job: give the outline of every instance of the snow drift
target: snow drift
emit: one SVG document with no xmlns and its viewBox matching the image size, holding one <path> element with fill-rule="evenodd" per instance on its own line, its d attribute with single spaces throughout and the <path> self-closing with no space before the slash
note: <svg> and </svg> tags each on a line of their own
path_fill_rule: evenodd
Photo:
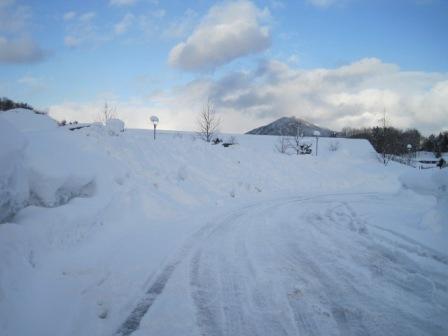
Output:
<svg viewBox="0 0 448 336">
<path fill-rule="evenodd" d="M 5 120 L 0 116 L 0 203 L 0 223 L 13 215 L 20 209 L 24 207 L 27 203 L 29 191 L 28 181 L 24 161 L 24 153 L 26 145 L 26 139 L 12 124 Z"/>
<path fill-rule="evenodd" d="M 325 195 L 345 195 L 352 202 L 363 197 L 369 200 L 358 206 L 362 215 L 355 218 L 342 196 L 337 200 L 319 199 L 313 206 L 320 212 L 319 202 L 328 207 L 328 213 L 309 213 L 303 204 L 297 205 L 305 219 L 303 229 L 310 223 L 334 223 L 333 233 L 339 232 L 339 226 L 349 228 L 349 233 L 363 237 L 367 220 L 383 224 L 382 229 L 405 233 L 413 232 L 413 237 L 427 245 L 442 242 L 431 247 L 437 250 L 446 239 L 446 230 L 434 231 L 423 224 L 443 213 L 436 200 L 445 196 L 446 174 L 439 172 L 422 182 L 422 188 L 429 188 L 431 195 L 414 193 L 420 188 L 399 177 L 411 168 L 391 164 L 388 168 L 381 165 L 373 148 L 364 140 L 324 138 L 319 140 L 319 155 L 284 155 L 275 151 L 276 136 L 235 135 L 238 144 L 227 148 L 203 142 L 192 133 L 162 131 L 154 142 L 151 130 L 125 130 L 123 122 L 115 121 L 113 127 L 96 124 L 73 131 L 59 126 L 49 117 L 18 109 L 3 113 L 0 117 L 0 194 L 1 220 L 6 223 L 0 225 L 0 333 L 6 335 L 109 335 L 114 333 L 154 278 L 158 279 L 161 265 L 183 246 L 188 246 L 190 237 L 206 237 L 214 219 L 230 218 L 228 224 L 245 209 L 250 209 L 254 202 L 266 202 L 266 213 L 270 214 L 270 200 Z M 378 213 L 374 205 L 385 198 L 390 206 Z M 259 220 L 267 227 L 266 216 L 260 216 L 250 224 L 256 228 Z M 388 258 L 378 255 L 379 267 L 397 255 Z M 294 226 L 287 214 L 281 217 L 289 225 Z M 289 230 L 282 226 L 282 235 L 289 236 Z M 244 232 L 247 236 L 258 237 L 252 232 Z M 396 211 L 404 205 L 407 211 Z M 340 238 L 346 244 L 352 240 Z M 337 149 L 331 144 L 338 140 Z"/>
</svg>

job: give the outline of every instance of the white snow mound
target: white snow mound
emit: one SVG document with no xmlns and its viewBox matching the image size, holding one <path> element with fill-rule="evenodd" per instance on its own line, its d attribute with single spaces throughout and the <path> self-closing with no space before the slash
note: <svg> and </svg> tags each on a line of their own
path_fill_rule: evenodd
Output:
<svg viewBox="0 0 448 336">
<path fill-rule="evenodd" d="M 26 140 L 18 130 L 9 122 L 0 116 L 0 205 L 0 223 L 15 213 L 25 205 L 27 201 L 29 190 L 24 162 L 24 153 L 26 145 Z"/>
<path fill-rule="evenodd" d="M 114 136 L 118 135 L 122 132 L 124 132 L 124 129 L 125 125 L 123 121 L 119 119 L 113 118 L 106 121 L 105 126 L 109 135 L 113 135 Z"/>
</svg>

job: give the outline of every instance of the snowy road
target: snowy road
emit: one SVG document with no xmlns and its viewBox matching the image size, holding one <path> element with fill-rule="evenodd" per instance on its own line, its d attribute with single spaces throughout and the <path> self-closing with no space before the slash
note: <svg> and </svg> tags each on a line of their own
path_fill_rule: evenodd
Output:
<svg viewBox="0 0 448 336">
<path fill-rule="evenodd" d="M 292 197 L 263 202 L 237 210 L 216 221 L 211 221 L 195 234 L 149 282 L 148 288 L 117 330 L 116 335 L 363 335 L 448 335 L 448 260 L 446 256 L 388 229 L 387 225 L 366 217 L 362 209 L 367 204 L 379 207 L 375 211 L 381 211 L 382 196 L 378 194 L 341 194 L 310 197 Z"/>
</svg>

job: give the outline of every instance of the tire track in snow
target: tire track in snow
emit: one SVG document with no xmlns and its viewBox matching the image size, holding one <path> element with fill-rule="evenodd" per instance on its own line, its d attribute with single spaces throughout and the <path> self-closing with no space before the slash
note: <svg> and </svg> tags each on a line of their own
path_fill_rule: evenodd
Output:
<svg viewBox="0 0 448 336">
<path fill-rule="evenodd" d="M 255 214 L 258 215 L 266 213 L 282 205 L 300 202 L 309 198 L 290 197 L 258 204 L 254 211 L 244 211 L 224 222 L 209 235 L 209 243 L 197 251 L 190 261 L 190 279 L 191 295 L 196 308 L 196 319 L 201 335 L 297 335 L 297 330 L 292 322 L 292 316 L 285 316 L 280 307 L 273 307 L 275 298 L 267 296 L 265 292 L 247 283 L 255 281 L 256 272 L 250 260 L 245 244 L 246 238 L 240 228 L 248 224 L 239 220 Z M 239 263 L 233 264 L 232 261 L 237 259 Z M 249 296 L 250 291 L 255 297 Z M 234 229 L 240 229 L 236 233 Z"/>
<path fill-rule="evenodd" d="M 354 272 L 350 268 L 346 268 L 347 262 L 351 265 L 355 264 L 360 270 L 367 268 L 374 272 L 371 267 L 380 266 L 375 283 L 380 289 L 386 286 L 387 290 L 395 296 L 397 292 L 414 298 L 409 300 L 400 300 L 400 302 L 423 302 L 433 306 L 433 313 L 440 314 L 435 306 L 432 294 L 436 285 L 432 282 L 438 278 L 447 280 L 446 275 L 434 273 L 430 268 L 424 267 L 425 263 L 420 263 L 416 260 L 411 259 L 407 253 L 416 254 L 409 246 L 403 246 L 377 234 L 372 234 L 365 229 L 365 225 L 372 226 L 360 219 L 348 203 L 334 200 L 335 206 L 329 207 L 324 216 L 320 216 L 321 208 L 317 206 L 315 215 L 306 217 L 313 228 L 317 229 L 320 237 L 327 237 L 321 244 L 320 250 L 334 245 L 333 251 L 344 251 L 343 256 L 338 255 L 336 261 L 328 263 L 328 267 L 331 271 L 318 267 L 310 251 L 319 252 L 313 245 L 303 248 L 299 243 L 291 246 L 297 249 L 297 253 L 285 252 L 285 257 L 292 255 L 298 259 L 297 265 L 313 266 L 306 273 L 314 274 L 314 278 L 322 284 L 322 290 L 325 294 L 332 317 L 337 323 L 341 335 L 374 334 L 392 335 L 401 334 L 413 335 L 434 334 L 444 334 L 441 320 L 430 321 L 415 313 L 405 307 L 396 307 L 397 302 L 389 299 L 386 295 L 382 300 L 378 300 L 378 296 L 373 295 L 368 286 L 362 285 L 366 280 L 370 281 L 360 272 Z M 406 321 L 400 330 L 396 329 L 396 321 Z M 378 265 L 373 258 L 379 258 L 385 265 Z M 285 234 L 289 236 L 295 230 L 292 226 Z M 394 319 L 387 318 L 386 310 L 393 314 Z M 344 302 L 348 294 L 353 298 L 349 301 Z M 343 232 L 344 228 L 349 230 L 345 235 L 337 234 Z M 404 236 L 400 238 L 412 244 L 410 240 Z M 442 310 L 446 310 L 446 302 L 440 306 Z M 328 224 L 334 225 L 334 230 L 329 230 Z M 340 257 L 342 268 L 337 266 Z M 373 323 L 377 318 L 382 323 Z M 334 297 L 343 298 L 335 302 Z M 296 239 L 305 238 L 298 234 Z M 369 309 L 364 308 L 367 302 Z M 340 274 L 336 277 L 330 275 Z"/>
<path fill-rule="evenodd" d="M 190 286 L 192 289 L 192 296 L 197 312 L 197 323 L 201 331 L 201 335 L 205 336 L 208 335 L 213 335 L 220 336 L 222 335 L 217 316 L 219 313 L 212 305 L 212 301 L 214 300 L 213 295 L 202 286 L 199 280 L 200 265 L 202 256 L 202 252 L 198 250 L 191 260 L 191 267 Z"/>
<path fill-rule="evenodd" d="M 197 311 L 196 317 L 198 326 L 202 335 L 246 335 L 242 328 L 243 320 L 243 313 L 241 310 L 241 298 L 238 296 L 241 291 L 231 271 L 231 267 L 226 267 L 230 273 L 223 277 L 220 269 L 214 270 L 211 264 L 216 265 L 216 263 L 207 263 L 207 259 L 211 256 L 205 256 L 205 252 L 200 247 L 190 260 L 190 280 L 191 296 Z M 214 236 L 222 237 L 232 230 L 232 225 L 241 217 L 253 206 L 245 208 L 246 211 L 238 211 L 221 222 L 206 238 L 212 239 Z M 237 297 L 237 302 L 223 307 L 219 304 L 223 299 L 220 295 L 220 286 L 226 287 L 226 293 L 233 297 Z M 221 266 L 225 263 L 225 256 L 221 255 L 217 264 Z M 204 249 L 211 254 L 211 250 Z"/>
<path fill-rule="evenodd" d="M 223 221 L 217 224 L 209 223 L 204 226 L 193 235 L 179 252 L 172 262 L 163 268 L 161 272 L 158 273 L 155 280 L 143 296 L 137 303 L 135 308 L 131 312 L 115 333 L 116 336 L 128 336 L 138 329 L 142 320 L 156 300 L 162 293 L 171 276 L 177 267 L 187 256 L 197 242 L 219 230 L 222 225 L 242 215 L 242 210 L 240 209 L 226 217 Z M 248 208 L 255 206 L 255 204 L 247 207 Z"/>
<path fill-rule="evenodd" d="M 241 284 L 245 277 L 238 277 L 233 265 L 226 263 L 222 257 L 210 262 L 210 250 L 215 244 L 210 245 L 198 250 L 190 262 L 190 281 L 191 293 L 197 312 L 197 323 L 202 335 L 275 335 L 286 335 L 290 334 L 276 318 L 265 312 L 270 310 L 270 302 L 265 293 L 261 293 L 260 299 L 264 305 L 257 305 L 259 309 L 264 309 L 266 318 L 270 325 L 267 329 L 274 329 L 274 333 L 261 329 L 264 327 L 251 326 L 249 321 L 244 320 L 244 312 L 241 308 L 243 301 L 239 295 Z M 226 220 L 222 221 L 208 236 L 210 240 L 217 239 L 216 244 L 222 242 L 223 236 L 240 217 L 256 214 L 258 215 L 268 213 L 278 207 L 322 197 L 327 195 L 319 195 L 308 197 L 287 197 L 260 203 L 246 208 L 235 216 L 231 216 Z M 247 257 L 241 256 L 251 276 L 254 277 L 254 271 Z M 211 271 L 212 265 L 220 265 L 219 269 Z M 254 213 L 248 212 L 254 207 Z M 235 251 L 238 246 L 232 246 Z M 295 335 L 297 330 L 293 330 Z M 229 297 L 232 301 L 228 301 Z"/>
<path fill-rule="evenodd" d="M 421 257 L 431 258 L 436 261 L 443 264 L 448 266 L 448 256 L 441 253 L 414 240 L 394 231 L 390 229 L 384 228 L 378 225 L 371 225 L 375 228 L 382 231 L 390 234 L 405 242 L 401 243 L 385 237 L 381 235 L 377 234 L 378 238 L 391 245 L 404 250 L 409 253 L 417 255 Z"/>
<path fill-rule="evenodd" d="M 156 277 L 155 281 L 150 286 L 143 296 L 138 302 L 135 307 L 118 329 L 115 334 L 118 336 L 126 336 L 130 335 L 139 328 L 142 318 L 144 317 L 156 300 L 162 293 L 173 272 L 182 261 L 185 255 L 190 251 L 193 246 L 195 241 L 212 229 L 212 224 L 208 224 L 203 227 L 195 234 L 193 236 L 181 250 L 178 256 L 174 258 L 174 261 L 165 266 L 162 270 Z"/>
<path fill-rule="evenodd" d="M 274 245 L 280 233 L 283 237 L 279 242 L 287 242 L 274 247 L 269 253 L 283 258 L 278 261 L 284 265 L 292 264 L 291 279 L 299 278 L 303 273 L 308 280 L 313 279 L 311 292 L 305 294 L 313 299 L 303 298 L 300 291 L 287 293 L 289 310 L 295 329 L 290 327 L 286 318 L 282 321 L 280 317 L 272 313 L 247 310 L 249 296 L 240 294 L 241 290 L 245 286 L 244 281 L 250 278 L 249 269 L 242 275 L 238 274 L 243 264 L 248 264 L 248 260 L 242 258 L 236 265 L 225 263 L 226 259 L 209 260 L 210 248 L 201 250 L 191 260 L 191 279 L 192 295 L 197 311 L 197 321 L 202 335 L 355 335 L 396 334 L 393 319 L 382 317 L 382 311 L 384 307 L 400 321 L 416 321 L 402 327 L 402 331 L 417 334 L 424 330 L 441 331 L 441 326 L 436 323 L 432 323 L 416 315 L 409 315 L 408 310 L 398 311 L 370 293 L 367 285 L 355 283 L 364 276 L 351 269 L 347 269 L 335 259 L 336 263 L 323 266 L 313 253 L 319 253 L 317 246 L 312 242 L 323 234 L 334 249 L 346 254 L 349 260 L 356 252 L 350 250 L 351 246 L 356 248 L 366 246 L 367 256 L 386 251 L 385 241 L 369 232 L 368 227 L 373 226 L 359 218 L 356 212 L 350 205 L 350 200 L 341 200 L 331 196 L 349 197 L 372 196 L 368 194 L 346 194 L 344 195 L 320 195 L 304 198 L 297 197 L 285 198 L 280 201 L 262 204 L 253 211 L 244 213 L 244 218 L 255 215 L 260 218 L 274 210 L 311 200 L 311 205 L 320 207 L 326 203 L 328 210 L 320 219 L 322 223 L 316 227 L 312 226 L 309 238 L 311 243 L 301 245 L 297 243 L 304 240 L 303 232 L 291 226 L 279 231 L 263 232 L 264 237 L 272 235 Z M 427 283 L 426 276 L 415 274 L 411 280 L 400 283 L 399 278 L 387 277 L 388 285 L 411 293 Z M 410 260 L 402 267 L 396 263 L 396 272 L 404 276 L 410 273 L 405 268 L 410 267 L 411 272 L 419 270 L 409 257 L 400 261 Z M 241 237 L 233 235 L 234 245 L 224 244 L 223 253 L 235 252 L 238 242 L 252 237 Z M 277 300 L 267 291 L 263 291 L 261 299 L 267 309 Z M 231 238 L 210 234 L 210 246 L 222 243 L 223 239 Z M 214 272 L 210 268 L 212 264 L 216 272 L 216 263 L 221 265 L 214 277 L 204 276 L 208 272 Z M 211 298 L 217 290 L 221 291 L 221 302 Z M 245 221 L 240 220 L 237 226 L 246 225 Z M 423 294 L 420 299 L 424 301 L 430 299 Z M 373 311 L 364 306 L 368 303 L 372 305 Z M 405 248 L 395 245 L 407 252 L 413 252 Z M 224 223 L 228 231 L 231 223 Z M 227 233 L 222 227 L 219 233 Z M 264 226 L 256 229 L 265 231 Z M 333 224 L 333 228 L 325 226 Z M 387 330 L 390 326 L 394 331 Z M 265 320 L 260 320 L 261 315 Z"/>
<path fill-rule="evenodd" d="M 347 201 L 340 202 L 340 197 L 360 197 L 375 195 L 372 193 L 347 193 L 284 198 L 259 202 L 232 212 L 214 223 L 209 223 L 193 236 L 173 261 L 161 270 L 134 309 L 117 331 L 118 336 L 130 335 L 139 328 L 140 322 L 163 292 L 173 273 L 180 264 L 189 260 L 191 298 L 196 309 L 196 321 L 201 335 L 312 335 L 368 335 L 380 330 L 387 331 L 384 326 L 373 327 L 370 320 L 380 315 L 366 314 L 362 307 L 372 299 L 371 295 L 352 281 L 358 275 L 351 270 L 329 265 L 331 271 L 327 270 L 312 253 L 316 248 L 313 243 L 298 247 L 296 243 L 304 239 L 297 228 L 287 227 L 279 231 L 261 232 L 263 239 L 270 234 L 280 234 L 288 243 L 282 250 L 281 245 L 273 247 L 269 253 L 274 256 L 283 258 L 283 265 L 292 264 L 290 279 L 300 278 L 301 272 L 306 274 L 317 283 L 307 295 L 323 300 L 323 311 L 317 312 L 313 302 L 300 299 L 301 292 L 288 292 L 283 301 L 269 292 L 270 286 L 253 287 L 256 270 L 250 269 L 251 262 L 244 245 L 245 239 L 253 243 L 252 237 L 247 235 L 258 231 L 243 231 L 244 235 L 239 236 L 243 227 L 248 224 L 240 218 L 250 219 L 253 214 L 260 218 L 274 210 L 289 205 L 317 200 L 317 206 L 334 202 L 337 206 L 318 219 L 328 222 L 321 224 L 311 225 L 313 229 L 309 238 L 322 232 L 332 246 L 352 255 L 354 251 L 346 251 L 347 240 L 341 236 L 331 237 L 338 232 L 345 232 L 355 239 L 354 246 L 366 243 L 367 256 L 374 257 L 377 253 L 382 260 L 389 257 L 379 252 L 384 251 L 386 241 L 379 239 L 383 236 L 366 231 L 366 227 L 373 227 L 359 218 Z M 434 331 L 439 330 L 436 326 L 417 316 L 419 326 L 425 325 Z M 372 302 L 376 311 L 384 305 L 376 299 Z M 278 315 L 274 310 L 283 304 L 287 310 Z M 399 321 L 406 321 L 408 317 L 397 312 Z M 231 257 L 241 257 L 241 261 L 233 265 Z M 337 225 L 329 231 L 324 226 L 332 223 Z M 356 297 L 351 301 L 344 298 L 350 293 Z M 399 248 L 406 252 L 412 252 L 407 249 L 395 244 L 395 248 Z M 260 260 L 260 266 L 266 267 L 264 260 Z M 406 241 L 407 245 L 413 246 L 411 241 Z M 424 247 L 419 246 L 419 251 L 424 251 Z M 418 277 L 417 284 L 423 281 Z M 394 286 L 401 285 L 395 281 Z M 369 252 L 369 246 L 374 249 Z M 252 297 L 248 294 L 252 291 Z"/>
<path fill-rule="evenodd" d="M 131 334 L 139 328 L 141 320 L 151 307 L 157 298 L 163 291 L 167 283 L 173 272 L 177 266 L 181 262 L 179 261 L 164 268 L 162 272 L 158 275 L 155 281 L 151 286 L 146 292 L 143 298 L 139 301 L 137 305 L 125 321 L 116 332 L 116 336 L 127 336 Z"/>
<path fill-rule="evenodd" d="M 316 216 L 309 218 L 304 218 L 298 222 L 303 226 L 295 227 L 289 223 L 277 232 L 285 243 L 276 245 L 275 252 L 280 258 L 279 263 L 286 264 L 292 279 L 291 283 L 297 282 L 303 284 L 294 291 L 292 295 L 288 295 L 288 303 L 294 316 L 295 323 L 300 335 L 370 335 L 369 331 L 363 320 L 362 312 L 352 308 L 363 305 L 359 300 L 351 302 L 345 300 L 350 292 L 355 292 L 348 279 L 340 274 L 336 276 L 337 272 L 327 270 L 328 266 L 323 267 L 322 262 L 326 259 L 319 253 L 322 248 L 319 241 L 323 232 L 315 225 L 314 221 L 320 222 L 325 220 L 325 216 Z M 328 208 L 334 210 L 340 209 L 336 217 L 341 221 L 337 224 L 341 230 L 365 235 L 366 231 L 364 225 L 352 217 L 355 213 L 343 202 L 338 202 L 338 206 Z M 321 199 L 319 209 L 324 203 L 327 207 L 332 205 L 333 200 Z M 329 245 L 334 243 L 328 231 L 324 233 L 331 238 L 324 244 L 328 249 Z M 318 298 L 319 305 L 309 298 Z M 303 293 L 300 287 L 306 288 Z M 305 231 L 303 225 L 308 226 Z M 319 230 L 313 232 L 314 228 Z M 319 256 L 317 261 L 315 255 Z"/>
</svg>

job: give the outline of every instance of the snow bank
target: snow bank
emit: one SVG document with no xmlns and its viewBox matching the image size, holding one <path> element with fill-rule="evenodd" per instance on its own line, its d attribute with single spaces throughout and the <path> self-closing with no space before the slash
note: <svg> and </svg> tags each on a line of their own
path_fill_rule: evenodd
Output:
<svg viewBox="0 0 448 336">
<path fill-rule="evenodd" d="M 0 149 L 1 187 L 1 210 L 0 221 L 8 218 L 26 205 L 34 205 L 52 207 L 64 204 L 75 197 L 84 197 L 92 195 L 95 185 L 95 177 L 98 172 L 92 169 L 92 158 L 84 143 L 66 129 L 57 126 L 56 122 L 47 116 L 38 114 L 26 109 L 15 109 L 2 113 L 0 125 L 0 138 L 2 145 Z"/>
<path fill-rule="evenodd" d="M 75 197 L 91 195 L 94 189 L 95 179 L 98 173 L 94 166 L 95 162 L 95 155 L 89 152 L 88 148 L 85 143 L 79 141 L 76 136 L 69 131 L 61 128 L 47 133 L 33 134 L 33 142 L 30 141 L 27 151 L 27 162 L 31 193 L 30 203 L 35 205 L 51 207 L 63 204 Z"/>
<path fill-rule="evenodd" d="M 123 121 L 119 119 L 113 118 L 108 120 L 107 120 L 105 124 L 105 127 L 109 135 L 118 135 L 122 132 L 124 132 L 124 129 L 125 125 Z"/>
<path fill-rule="evenodd" d="M 428 230 L 436 235 L 426 240 L 443 252 L 448 253 L 448 248 L 446 243 L 448 236 L 448 169 L 438 169 L 418 170 L 414 169 L 406 172 L 399 177 L 403 187 L 421 195 L 432 196 L 435 200 L 433 206 L 428 209 L 421 220 L 420 225 L 425 231 Z M 423 238 L 430 232 L 421 232 L 419 239 Z"/>
<path fill-rule="evenodd" d="M 0 223 L 12 216 L 20 209 L 24 207 L 27 202 L 29 190 L 26 172 L 24 165 L 24 153 L 26 145 L 26 140 L 18 130 L 9 122 L 0 115 L 0 205 Z"/>
<path fill-rule="evenodd" d="M 448 169 L 444 168 L 446 169 L 439 169 L 434 172 L 431 177 L 431 179 L 434 185 L 437 189 L 438 195 L 446 197 L 448 196 Z"/>
<path fill-rule="evenodd" d="M 396 192 L 401 187 L 395 171 L 380 164 L 368 141 L 345 139 L 319 139 L 319 156 L 307 155 L 300 156 L 280 154 L 274 150 L 276 137 L 268 136 L 236 135 L 237 145 L 226 148 L 201 141 L 192 133 L 159 132 L 157 140 L 153 141 L 152 130 L 123 130 L 124 123 L 117 121 L 107 127 L 96 124 L 74 131 L 59 126 L 47 116 L 36 115 L 29 111 L 15 110 L 1 114 L 10 123 L 1 129 L 1 164 L 15 162 L 1 171 L 2 181 L 10 181 L 11 173 L 18 174 L 14 179 L 28 186 L 30 198 L 16 198 L 32 205 L 20 210 L 7 224 L 0 225 L 0 269 L 7 272 L 0 272 L 0 334 L 22 335 L 33 334 L 111 334 L 127 308 L 146 286 L 148 280 L 169 254 L 216 212 L 244 204 L 278 196 L 311 194 Z M 25 193 L 26 188 L 8 187 L 8 190 L 21 190 Z M 337 151 L 331 144 L 338 142 Z M 9 154 L 14 159 L 4 160 Z"/>
<path fill-rule="evenodd" d="M 28 236 L 27 229 L 16 224 L 5 223 L 0 225 L 0 335 L 17 335 L 19 334 L 7 332 L 13 325 L 17 323 L 18 317 L 23 313 L 23 302 L 27 300 L 22 289 L 29 284 L 22 284 L 33 275 L 32 270 L 34 266 L 33 253 L 29 248 L 29 244 L 31 241 Z"/>
<path fill-rule="evenodd" d="M 319 155 L 283 155 L 274 150 L 277 137 L 269 136 L 235 135 L 237 145 L 226 148 L 203 142 L 190 133 L 181 133 L 160 132 L 157 141 L 153 141 L 150 130 L 129 130 L 123 134 L 124 124 L 120 119 L 112 119 L 104 126 L 95 123 L 88 127 L 73 131 L 60 127 L 48 116 L 37 115 L 30 111 L 18 109 L 3 114 L 29 142 L 24 152 L 27 179 L 19 179 L 29 181 L 30 197 L 27 203 L 38 206 L 53 207 L 62 205 L 77 197 L 91 197 L 95 194 L 107 193 L 117 185 L 137 189 L 144 188 L 151 199 L 151 206 L 161 217 L 166 208 L 174 208 L 180 204 L 189 208 L 207 204 L 224 204 L 230 200 L 251 197 L 277 192 L 336 192 L 344 190 L 394 191 L 400 187 L 394 174 L 388 174 L 377 161 L 375 152 L 370 144 L 364 140 L 325 138 L 319 139 Z M 310 142 L 315 149 L 315 138 L 306 138 Z M 119 137 L 109 135 L 124 135 Z"/>
<path fill-rule="evenodd" d="M 410 189 L 416 192 L 423 194 L 433 195 L 437 197 L 443 198 L 448 197 L 448 169 L 436 169 L 418 170 L 414 169 L 408 171 L 404 173 L 399 177 L 401 182 L 405 188 Z"/>
<path fill-rule="evenodd" d="M 12 124 L 18 129 L 23 132 L 46 131 L 54 129 L 57 127 L 57 122 L 46 115 L 42 114 L 38 114 L 32 111 L 27 109 L 20 109 L 13 109 L 2 113 L 3 117 Z"/>
</svg>

